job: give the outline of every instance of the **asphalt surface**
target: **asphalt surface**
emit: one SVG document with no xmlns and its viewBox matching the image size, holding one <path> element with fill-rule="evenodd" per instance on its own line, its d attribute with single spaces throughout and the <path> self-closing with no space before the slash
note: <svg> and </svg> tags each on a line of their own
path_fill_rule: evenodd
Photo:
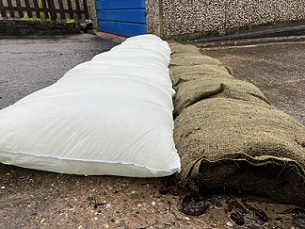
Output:
<svg viewBox="0 0 305 229">
<path fill-rule="evenodd" d="M 118 44 L 110 39 L 102 39 L 95 35 L 83 34 L 64 37 L 42 38 L 0 38 L 0 109 L 8 106 L 16 102 L 27 95 L 33 92 L 46 87 L 54 83 L 60 78 L 69 70 L 78 64 L 89 60 L 97 54 L 108 50 Z"/>
<path fill-rule="evenodd" d="M 231 67 L 236 78 L 247 81 L 255 85 L 262 90 L 271 103 L 273 105 L 292 116 L 305 125 L 305 40 L 287 40 L 284 42 L 274 42 L 248 45 L 234 46 L 228 46 L 203 48 L 201 53 L 218 59 L 225 64 Z"/>
</svg>

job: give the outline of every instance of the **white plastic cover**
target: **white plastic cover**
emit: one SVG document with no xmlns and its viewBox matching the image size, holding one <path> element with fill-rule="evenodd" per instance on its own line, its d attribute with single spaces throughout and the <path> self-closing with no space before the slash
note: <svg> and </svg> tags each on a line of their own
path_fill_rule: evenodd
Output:
<svg viewBox="0 0 305 229">
<path fill-rule="evenodd" d="M 143 35 L 128 39 L 120 45 L 105 53 L 99 54 L 90 61 L 81 64 L 69 71 L 55 84 L 25 97 L 15 104 L 0 111 L 0 161 L 5 164 L 10 164 L 22 167 L 63 173 L 91 175 L 114 175 L 140 177 L 148 177 L 167 176 L 180 170 L 180 159 L 176 151 L 173 140 L 172 96 L 174 92 L 171 86 L 167 65 L 170 59 L 170 50 L 168 44 L 154 35 Z"/>
</svg>

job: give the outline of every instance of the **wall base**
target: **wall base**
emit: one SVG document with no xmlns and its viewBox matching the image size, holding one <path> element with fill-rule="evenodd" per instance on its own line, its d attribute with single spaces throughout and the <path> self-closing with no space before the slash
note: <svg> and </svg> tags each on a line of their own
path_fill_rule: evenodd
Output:
<svg viewBox="0 0 305 229">
<path fill-rule="evenodd" d="M 0 20 L 0 36 L 24 36 L 33 35 L 58 35 L 75 34 L 80 33 L 81 29 L 79 24 L 77 23 L 71 23 L 53 22 L 39 21 L 17 20 Z"/>
</svg>

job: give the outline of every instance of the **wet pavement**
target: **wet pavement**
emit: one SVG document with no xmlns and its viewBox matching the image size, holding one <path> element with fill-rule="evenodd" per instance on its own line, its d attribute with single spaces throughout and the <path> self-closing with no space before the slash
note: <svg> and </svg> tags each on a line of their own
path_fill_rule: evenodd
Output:
<svg viewBox="0 0 305 229">
<path fill-rule="evenodd" d="M 203 48 L 201 53 L 218 59 L 225 64 L 231 67 L 233 71 L 233 75 L 238 79 L 245 80 L 252 83 L 262 90 L 272 104 L 281 110 L 291 115 L 305 125 L 305 41 L 299 40 L 295 41 L 275 42 L 270 43 L 236 46 L 230 46 Z"/>
<path fill-rule="evenodd" d="M 54 83 L 66 72 L 77 64 L 87 61 L 97 54 L 108 50 L 118 43 L 108 39 L 102 39 L 96 35 L 84 34 L 62 37 L 41 38 L 35 37 L 22 39 L 20 38 L 0 38 L 0 109 L 12 104 L 27 95 L 31 93 Z"/>
</svg>

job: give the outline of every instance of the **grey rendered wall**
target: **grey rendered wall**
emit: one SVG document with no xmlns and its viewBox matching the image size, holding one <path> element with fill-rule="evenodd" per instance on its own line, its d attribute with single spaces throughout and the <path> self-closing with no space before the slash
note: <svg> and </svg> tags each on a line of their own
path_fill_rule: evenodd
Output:
<svg viewBox="0 0 305 229">
<path fill-rule="evenodd" d="M 169 37 L 178 35 L 197 34 L 209 35 L 210 34 L 223 35 L 238 31 L 241 27 L 245 30 L 250 30 L 261 25 L 270 25 L 277 26 L 277 24 L 283 25 L 286 22 L 300 21 L 305 20 L 305 0 L 156 0 L 147 0 L 147 20 L 148 32 L 156 34 L 163 37 Z"/>
</svg>

